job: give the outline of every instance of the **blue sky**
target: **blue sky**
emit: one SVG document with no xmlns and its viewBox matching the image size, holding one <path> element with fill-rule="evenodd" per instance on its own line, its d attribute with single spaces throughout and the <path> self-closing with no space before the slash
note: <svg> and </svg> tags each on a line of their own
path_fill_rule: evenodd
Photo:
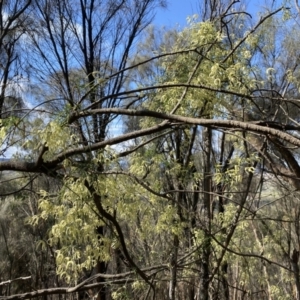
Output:
<svg viewBox="0 0 300 300">
<path fill-rule="evenodd" d="M 199 1 L 195 0 L 169 0 L 168 3 L 168 7 L 165 9 L 159 9 L 153 22 L 159 26 L 173 27 L 176 26 L 185 27 L 187 24 L 186 18 L 194 14 L 198 13 Z"/>
<path fill-rule="evenodd" d="M 186 20 L 188 16 L 199 13 L 199 3 L 201 3 L 201 0 L 169 0 L 167 9 L 158 9 L 154 22 L 156 25 L 170 27 L 179 26 L 182 28 L 186 26 L 187 22 Z M 269 7 L 268 2 L 273 3 L 271 2 L 277 3 L 276 8 L 280 7 L 282 4 L 280 0 L 246 0 L 242 2 L 247 6 L 246 11 L 251 13 L 254 23 L 258 18 L 257 12 L 264 10 Z"/>
</svg>

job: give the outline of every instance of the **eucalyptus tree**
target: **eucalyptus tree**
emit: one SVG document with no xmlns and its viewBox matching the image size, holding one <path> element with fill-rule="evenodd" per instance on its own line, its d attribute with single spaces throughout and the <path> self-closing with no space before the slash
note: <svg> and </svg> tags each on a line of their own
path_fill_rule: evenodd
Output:
<svg viewBox="0 0 300 300">
<path fill-rule="evenodd" d="M 207 21 L 199 22 L 192 18 L 187 29 L 172 32 L 169 38 L 159 42 L 148 51 L 136 45 L 137 38 L 147 24 L 150 11 L 156 1 L 36 1 L 29 17 L 37 24 L 31 27 L 26 42 L 32 54 L 30 63 L 32 83 L 37 84 L 35 108 L 17 123 L 11 122 L 2 128 L 0 137 L 3 141 L 12 128 L 16 138 L 22 133 L 27 139 L 16 142 L 24 152 L 8 161 L 0 161 L 0 170 L 53 177 L 60 182 L 57 189 L 44 188 L 39 194 L 38 213 L 27 220 L 35 228 L 49 224 L 48 238 L 41 241 L 40 246 L 51 250 L 59 278 L 53 288 L 9 297 L 14 299 L 87 290 L 102 299 L 142 299 L 237 299 L 258 297 L 279 298 L 298 289 L 297 248 L 290 247 L 298 238 L 296 213 L 294 220 L 285 219 L 296 203 L 289 194 L 285 199 L 287 205 L 280 218 L 270 219 L 277 208 L 266 203 L 261 206 L 266 188 L 274 186 L 265 179 L 283 178 L 288 184 L 298 186 L 297 153 L 291 147 L 300 145 L 296 115 L 284 113 L 288 103 L 296 110 L 297 94 L 297 68 L 279 70 L 290 93 L 283 93 L 274 82 L 274 67 L 267 64 L 270 48 L 264 48 L 268 35 L 266 23 L 284 8 L 275 9 L 265 15 L 251 28 L 246 24 L 245 14 L 233 11 L 235 1 L 225 6 L 216 5 L 219 11 L 215 16 L 213 0 Z M 121 116 L 136 119 L 126 132 L 119 131 L 112 133 L 111 128 L 122 121 Z M 267 103 L 274 105 L 274 118 L 266 110 Z M 280 273 L 283 284 L 276 285 L 277 275 L 271 275 L 274 271 Z M 259 53 L 265 58 L 266 64 L 260 64 Z M 73 284 L 70 288 L 61 287 L 64 283 Z M 290 233 L 281 238 L 286 229 Z"/>
<path fill-rule="evenodd" d="M 152 0 L 138 1 L 85 1 L 37 1 L 33 2 L 27 17 L 30 22 L 24 30 L 26 37 L 24 43 L 28 51 L 27 71 L 33 91 L 30 97 L 31 105 L 37 107 L 24 117 L 16 121 L 12 119 L 2 131 L 3 145 L 11 146 L 14 142 L 20 152 L 25 151 L 26 155 L 25 161 L 31 162 L 37 158 L 41 163 L 46 162 L 52 154 L 63 153 L 60 142 L 64 144 L 63 148 L 66 149 L 74 143 L 80 147 L 85 147 L 89 148 L 106 140 L 110 124 L 116 118 L 115 114 L 94 115 L 81 119 L 77 119 L 72 126 L 71 131 L 65 130 L 65 121 L 70 112 L 90 108 L 107 108 L 118 107 L 127 105 L 126 90 L 131 83 L 129 76 L 122 71 L 128 67 L 138 37 L 142 31 L 151 22 L 156 6 L 164 6 L 164 2 Z M 104 169 L 104 164 L 100 161 L 95 161 L 100 154 L 93 151 L 88 151 L 84 153 L 78 153 L 69 160 L 71 166 L 74 162 L 78 169 L 70 178 L 65 188 L 84 177 L 87 165 L 92 166 L 91 175 Z M 103 216 L 95 214 L 89 228 L 91 235 L 99 237 L 96 247 L 100 253 L 111 226 L 104 226 Z M 105 273 L 107 269 L 107 258 L 92 254 L 90 262 L 81 266 L 88 272 L 97 262 L 98 272 Z M 95 200 L 100 206 L 103 198 L 102 191 L 97 194 L 87 180 L 84 185 L 95 195 Z M 46 174 L 63 179 L 64 176 L 55 170 L 47 167 Z M 62 129 L 62 140 L 55 145 L 48 142 L 48 138 L 58 141 L 57 130 Z M 8 145 L 5 141 L 10 129 L 14 133 L 13 141 Z M 100 299 L 105 299 L 106 293 L 104 285 L 99 294 Z M 8 26 L 11 26 L 11 21 L 8 17 Z M 17 1 L 16 8 L 22 3 Z M 131 95 L 132 99 L 138 98 Z"/>
<path fill-rule="evenodd" d="M 24 83 L 24 74 L 26 71 L 23 66 L 24 58 L 22 38 L 30 20 L 28 16 L 31 0 L 27 0 L 25 1 L 1 1 L 0 6 L 0 77 L 0 102 L 1 124 L 5 122 L 9 123 L 9 120 L 4 120 L 7 116 L 16 114 L 12 111 L 23 107 L 22 94 L 20 91 Z M 1 155 L 5 155 L 7 149 L 3 144 L 1 147 Z"/>
<path fill-rule="evenodd" d="M 21 39 L 25 32 L 28 21 L 28 9 L 31 2 L 30 0 L 24 1 L 2 1 L 0 7 L 1 14 L 0 25 L 0 46 L 1 50 L 0 63 L 1 72 L 0 75 L 1 80 L 0 103 L 0 109 L 2 113 L 5 103 L 5 98 L 13 95 L 15 85 L 19 83 L 22 76 L 22 59 L 22 44 Z M 14 103 L 10 103 L 11 107 L 5 107 L 9 111 L 14 105 Z"/>
</svg>

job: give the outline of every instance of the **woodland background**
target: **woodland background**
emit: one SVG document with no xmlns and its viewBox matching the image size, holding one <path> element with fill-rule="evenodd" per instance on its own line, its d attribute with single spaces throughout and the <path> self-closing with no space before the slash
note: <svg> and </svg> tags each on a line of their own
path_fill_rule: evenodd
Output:
<svg viewBox="0 0 300 300">
<path fill-rule="evenodd" d="M 209 0 L 196 2 L 199 14 L 189 17 L 185 28 L 157 28 L 152 22 L 155 13 L 168 4 L 161 0 L 1 0 L 0 5 L 0 155 L 0 299 L 82 299 L 237 300 L 256 299 L 277 300 L 300 299 L 299 253 L 300 249 L 300 164 L 299 157 L 300 135 L 300 9 L 297 1 L 260 3 L 261 11 L 249 10 L 243 1 Z"/>
</svg>

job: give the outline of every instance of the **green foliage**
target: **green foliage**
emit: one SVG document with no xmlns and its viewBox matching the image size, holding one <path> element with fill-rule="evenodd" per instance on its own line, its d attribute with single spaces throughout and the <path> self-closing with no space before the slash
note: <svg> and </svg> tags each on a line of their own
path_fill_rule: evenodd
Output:
<svg viewBox="0 0 300 300">
<path fill-rule="evenodd" d="M 110 240 L 97 235 L 96 228 L 102 225 L 96 216 L 95 209 L 91 200 L 91 196 L 84 184 L 84 180 L 79 180 L 67 179 L 60 191 L 58 197 L 53 197 L 46 192 L 41 192 L 42 197 L 39 202 L 39 209 L 41 213 L 37 216 L 35 216 L 28 222 L 35 225 L 41 220 L 53 219 L 55 223 L 49 231 L 48 244 L 56 250 L 57 274 L 62 277 L 68 282 L 76 282 L 83 270 L 88 270 L 95 266 L 98 259 L 107 261 L 110 257 L 109 251 L 110 245 Z"/>
<path fill-rule="evenodd" d="M 255 88 L 258 82 L 252 75 L 253 67 L 249 67 L 249 59 L 257 37 L 253 34 L 249 35 L 246 43 L 241 45 L 230 59 L 226 59 L 232 50 L 227 47 L 227 42 L 225 38 L 213 22 L 192 22 L 190 26 L 177 34 L 172 51 L 191 50 L 187 53 L 183 53 L 174 55 L 161 59 L 161 65 L 164 70 L 164 75 L 158 80 L 166 86 L 171 85 L 178 85 L 178 87 L 157 90 L 157 97 L 152 98 L 144 104 L 145 108 L 161 112 L 171 112 L 178 103 L 179 107 L 175 113 L 183 115 L 196 117 L 205 116 L 213 116 L 216 118 L 227 116 L 232 110 L 231 102 L 233 97 L 228 95 L 215 92 L 219 89 L 225 89 L 232 93 L 236 93 L 249 95 L 251 89 Z M 148 119 L 142 119 L 142 126 L 147 127 L 154 123 Z M 189 88 L 184 92 L 186 88 L 179 85 L 182 84 L 191 84 L 195 88 Z M 162 52 L 167 52 L 171 50 L 162 48 Z M 184 95 L 183 99 L 180 98 Z"/>
<path fill-rule="evenodd" d="M 45 91 L 46 103 L 53 96 L 68 93 L 67 101 L 59 100 L 52 112 L 33 119 L 10 117 L 0 122 L 0 141 L 4 147 L 9 138 L 22 150 L 19 155 L 35 173 L 43 172 L 43 166 L 55 165 L 48 175 L 57 177 L 57 188 L 37 185 L 38 178 L 17 181 L 17 186 L 30 186 L 30 192 L 40 198 L 30 206 L 26 225 L 34 232 L 42 232 L 33 250 L 51 258 L 59 278 L 57 286 L 77 283 L 100 262 L 108 266 L 103 272 L 110 274 L 123 273 L 126 282 L 122 286 L 111 284 L 111 298 L 116 299 L 142 299 L 151 290 L 138 269 L 157 266 L 145 272 L 157 290 L 165 291 L 176 271 L 178 297 L 184 298 L 202 288 L 199 273 L 209 281 L 209 293 L 219 300 L 224 298 L 226 286 L 239 297 L 259 298 L 262 292 L 275 299 L 285 299 L 295 280 L 290 269 L 292 251 L 299 246 L 299 211 L 297 203 L 298 193 L 269 182 L 283 176 L 286 186 L 298 178 L 292 173 L 298 160 L 297 150 L 293 149 L 282 154 L 283 149 L 292 149 L 289 145 L 274 142 L 270 132 L 263 136 L 262 126 L 272 126 L 285 133 L 289 118 L 289 104 L 281 102 L 282 92 L 276 92 L 278 77 L 283 76 L 287 81 L 281 86 L 299 89 L 299 70 L 289 65 L 285 71 L 280 70 L 276 55 L 276 32 L 269 33 L 271 27 L 277 29 L 278 20 L 270 20 L 257 32 L 247 31 L 245 17 L 229 13 L 232 20 L 224 25 L 226 18 L 203 22 L 191 17 L 187 28 L 165 34 L 166 40 L 160 43 L 154 53 L 163 55 L 154 62 L 150 59 L 146 67 L 141 58 L 150 58 L 149 52 L 127 62 L 121 67 L 130 66 L 126 71 L 115 70 L 116 62 L 108 60 L 97 62 L 100 70 L 86 74 L 80 69 L 73 69 L 69 75 L 70 89 L 65 93 L 67 82 L 64 72 L 53 72 L 48 78 L 55 88 Z M 221 127 L 213 124 L 205 130 L 198 126 L 171 121 L 167 130 L 146 136 L 142 135 L 126 145 L 129 150 L 124 158 L 125 143 L 115 147 L 105 146 L 106 139 L 111 138 L 107 145 L 113 144 L 115 135 L 108 130 L 121 120 L 116 110 L 97 113 L 91 109 L 114 108 L 127 106 L 201 119 L 228 120 L 228 126 Z M 127 130 L 146 129 L 162 121 L 142 116 Z M 261 125 L 255 133 L 244 131 L 234 125 L 230 128 L 230 120 Z M 286 53 L 290 53 L 298 46 L 294 39 L 286 37 Z M 265 60 L 260 66 L 256 61 L 261 51 Z M 1 219 L 7 209 L 5 200 L 1 205 Z M 130 87 L 146 90 L 136 93 L 129 91 Z M 137 265 L 128 267 L 130 258 Z M 130 69 L 134 63 L 141 63 L 137 68 Z M 293 160 L 285 159 L 292 153 Z M 69 156 L 70 150 L 77 154 Z M 275 113 L 269 117 L 269 110 Z"/>
</svg>

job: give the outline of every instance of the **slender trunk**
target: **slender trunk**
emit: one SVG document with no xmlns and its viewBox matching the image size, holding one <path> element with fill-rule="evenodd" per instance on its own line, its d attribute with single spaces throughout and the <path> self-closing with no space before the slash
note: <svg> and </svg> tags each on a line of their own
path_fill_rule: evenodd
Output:
<svg viewBox="0 0 300 300">
<path fill-rule="evenodd" d="M 295 248 L 293 251 L 293 253 L 291 259 L 291 264 L 294 275 L 295 281 L 296 293 L 295 298 L 296 300 L 300 300 L 300 282 L 299 278 L 300 275 L 298 262 L 299 260 L 299 250 L 298 252 Z"/>
<path fill-rule="evenodd" d="M 96 297 L 97 300 L 106 300 L 106 294 L 107 290 L 105 284 L 101 285 L 100 289 L 97 294 Z M 97 264 L 96 265 L 96 272 L 105 274 L 107 269 L 107 265 L 105 262 L 98 260 Z M 97 233 L 99 233 L 99 235 L 104 236 L 104 226 L 99 226 L 97 229 Z M 101 282 L 104 283 L 105 281 L 105 279 L 103 278 L 99 278 L 98 277 L 97 282 Z"/>
<path fill-rule="evenodd" d="M 209 285 L 210 281 L 209 274 L 209 263 L 211 251 L 211 241 L 210 237 L 211 225 L 212 214 L 211 207 L 211 152 L 212 148 L 211 147 L 212 131 L 210 128 L 206 128 L 203 130 L 204 152 L 204 168 L 203 191 L 204 211 L 205 213 L 204 218 L 205 222 L 204 226 L 206 227 L 204 233 L 204 240 L 202 248 L 201 265 L 201 272 L 202 270 L 200 285 L 198 295 L 198 300 L 209 300 Z"/>
<path fill-rule="evenodd" d="M 192 208 L 191 221 L 190 219 L 191 225 L 191 227 L 192 231 L 195 227 L 196 229 L 197 222 L 196 218 L 199 201 L 200 200 L 199 193 L 196 191 L 200 190 L 201 186 L 201 181 L 199 180 L 198 179 L 195 185 L 195 192 L 193 195 L 192 204 Z M 189 300 L 193 300 L 196 299 L 197 290 L 196 285 L 197 287 L 197 279 L 195 278 L 193 278 L 189 288 Z M 195 246 L 194 235 L 193 237 L 192 232 L 190 232 L 189 239 L 189 247 L 192 248 Z M 198 263 L 198 267 L 200 267 L 199 265 Z"/>
<path fill-rule="evenodd" d="M 228 272 L 228 263 L 229 262 L 225 261 L 221 263 L 221 281 L 223 288 L 224 299 L 226 300 L 230 300 L 230 294 L 227 276 Z M 234 146 L 231 146 L 231 148 L 225 161 L 222 160 L 224 160 L 224 156 L 225 142 L 226 134 L 224 133 L 222 137 L 221 151 L 220 158 L 220 162 L 219 160 L 220 165 L 223 165 L 222 172 L 224 175 L 228 169 L 230 160 L 234 152 Z M 219 203 L 218 204 L 218 213 L 223 215 L 225 211 L 226 200 L 224 198 L 224 194 L 225 184 L 220 182 L 216 187 L 218 196 Z M 223 230 L 222 228 L 222 232 L 226 237 L 226 228 L 224 228 Z"/>
<path fill-rule="evenodd" d="M 268 300 L 272 300 L 271 292 L 271 288 L 270 283 L 268 279 L 269 278 L 265 264 L 263 264 L 263 273 L 266 279 L 267 288 L 268 292 Z M 264 252 L 264 248 L 259 237 L 257 233 L 257 231 L 252 221 L 252 226 L 255 238 L 257 243 L 258 243 L 261 254 L 262 253 Z"/>
<path fill-rule="evenodd" d="M 227 261 L 224 261 L 221 266 L 221 277 L 224 294 L 224 299 L 226 300 L 230 300 L 230 295 L 228 281 L 226 276 L 228 273 L 228 265 Z"/>
<path fill-rule="evenodd" d="M 178 235 L 174 233 L 173 238 L 173 248 L 170 257 L 170 273 L 169 296 L 169 300 L 175 300 L 176 293 L 177 277 L 177 261 L 178 257 L 179 239 Z M 175 133 L 174 139 L 175 151 L 176 162 L 183 166 L 182 143 L 182 130 L 178 129 Z M 184 204 L 184 196 L 182 192 L 178 192 L 176 195 L 176 200 L 173 204 L 177 209 L 177 214 L 181 221 L 183 221 L 182 208 Z M 183 190 L 182 180 L 181 175 L 177 174 L 174 184 L 176 190 Z"/>
<path fill-rule="evenodd" d="M 199 289 L 198 298 L 200 300 L 209 300 L 209 262 L 211 247 L 211 243 L 210 239 L 206 234 L 205 238 L 205 242 L 203 244 L 203 251 L 201 259 L 201 265 L 202 269 L 201 280 Z"/>
<path fill-rule="evenodd" d="M 106 300 L 107 289 L 105 285 L 103 284 L 100 289 L 98 293 L 97 294 L 97 300 Z M 102 261 L 98 261 L 97 266 L 96 264 L 97 273 L 106 273 L 106 263 Z M 96 280 L 98 281 L 96 282 L 100 282 L 104 283 L 106 279 L 100 278 Z"/>
<path fill-rule="evenodd" d="M 175 300 L 176 291 L 177 273 L 177 264 L 178 250 L 179 242 L 178 235 L 174 235 L 173 244 L 173 250 L 171 254 L 170 261 L 170 272 L 171 276 L 169 288 L 169 300 Z"/>
<path fill-rule="evenodd" d="M 232 277 L 233 281 L 233 285 L 236 285 L 234 286 L 238 287 L 238 280 L 239 268 L 239 264 L 237 261 L 237 265 L 234 268 L 233 276 Z M 232 300 L 238 300 L 238 292 L 237 288 L 234 288 L 233 293 Z"/>
</svg>

